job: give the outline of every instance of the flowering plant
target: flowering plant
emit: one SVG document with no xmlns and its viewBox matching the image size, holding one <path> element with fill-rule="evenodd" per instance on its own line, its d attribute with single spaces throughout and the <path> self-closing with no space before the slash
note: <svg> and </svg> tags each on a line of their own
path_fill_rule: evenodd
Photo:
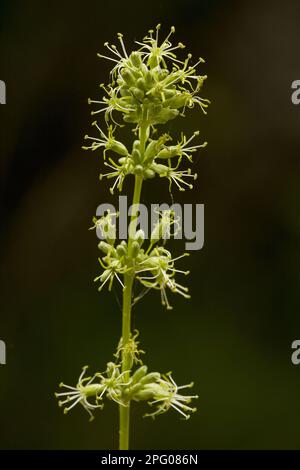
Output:
<svg viewBox="0 0 300 470">
<path fill-rule="evenodd" d="M 107 130 L 103 130 L 96 120 L 93 124 L 97 136 L 84 136 L 88 144 L 82 148 L 94 151 L 103 150 L 104 165 L 110 170 L 99 177 L 114 180 L 109 191 L 122 190 L 124 179 L 129 175 L 134 175 L 133 208 L 128 232 L 128 241 L 117 242 L 115 225 L 118 214 L 109 211 L 102 217 L 93 219 L 93 228 L 99 229 L 103 239 L 98 245 L 102 255 L 99 262 L 104 271 L 95 278 L 100 290 L 106 287 L 110 290 L 115 281 L 121 285 L 123 294 L 122 323 L 122 335 L 112 362 L 108 362 L 105 371 L 86 376 L 87 366 L 83 368 L 75 388 L 61 383 L 62 391 L 56 394 L 66 413 L 78 404 L 82 405 L 93 420 L 95 411 L 103 408 L 105 397 L 117 403 L 120 411 L 119 449 L 129 449 L 129 428 L 130 408 L 132 401 L 145 401 L 155 408 L 145 415 L 154 417 L 173 408 L 186 420 L 197 409 L 189 405 L 198 395 L 183 395 L 180 390 L 192 387 L 193 383 L 178 387 L 170 373 L 149 372 L 140 356 L 145 352 L 139 349 L 138 331 L 131 331 L 131 306 L 140 300 L 146 292 L 152 289 L 159 291 L 162 305 L 171 310 L 169 292 L 189 298 L 188 288 L 180 284 L 176 278 L 180 275 L 188 275 L 188 271 L 177 268 L 177 262 L 188 254 L 175 257 L 165 247 L 166 234 L 176 233 L 179 222 L 171 210 L 158 212 L 158 219 L 147 242 L 143 230 L 138 228 L 138 212 L 143 181 L 157 176 L 167 179 L 170 190 L 173 183 L 181 191 L 191 188 L 196 176 L 191 169 L 180 169 L 183 158 L 192 163 L 193 152 L 206 146 L 206 142 L 194 145 L 194 140 L 199 134 L 198 130 L 189 137 L 184 136 L 175 144 L 171 144 L 172 138 L 168 133 L 158 134 L 158 127 L 179 116 L 184 116 L 187 109 L 199 105 L 204 114 L 210 101 L 198 96 L 206 76 L 198 75 L 197 67 L 204 62 L 201 58 L 192 65 L 192 55 L 188 54 L 184 60 L 178 59 L 175 52 L 185 48 L 182 42 L 173 47 L 169 37 L 176 31 L 173 26 L 167 38 L 159 42 L 159 24 L 155 31 L 151 30 L 142 42 L 137 42 L 138 49 L 129 54 L 126 50 L 122 34 L 118 34 L 119 47 L 105 43 L 110 55 L 97 54 L 113 63 L 108 86 L 101 85 L 104 95 L 98 100 L 88 100 L 94 107 L 92 115 L 103 113 Z M 135 138 L 130 149 L 116 138 L 116 129 L 125 124 L 134 124 Z M 135 281 L 141 285 L 142 293 L 134 298 L 133 289 Z"/>
</svg>

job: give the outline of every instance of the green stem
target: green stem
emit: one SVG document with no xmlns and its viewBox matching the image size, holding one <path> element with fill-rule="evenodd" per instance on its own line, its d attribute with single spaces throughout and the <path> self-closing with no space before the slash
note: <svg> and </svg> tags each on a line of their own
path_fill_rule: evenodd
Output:
<svg viewBox="0 0 300 470">
<path fill-rule="evenodd" d="M 131 365 L 130 362 L 130 357 L 126 350 L 126 346 L 130 339 L 131 329 L 131 314 L 132 294 L 132 290 L 134 278 L 134 273 L 130 272 L 124 275 L 123 305 L 122 314 L 122 342 L 123 346 L 122 363 L 122 372 L 127 372 L 124 377 L 125 381 L 129 379 Z M 128 401 L 127 406 L 119 405 L 120 419 L 119 442 L 119 450 L 129 450 L 129 435 L 130 413 L 130 401 Z M 139 204 L 142 184 L 142 177 L 136 175 L 135 180 L 135 187 L 133 200 L 133 204 Z M 137 216 L 131 218 L 131 225 L 132 233 L 135 233 L 136 229 L 136 222 Z M 132 241 L 132 237 L 130 237 L 128 244 L 128 252 L 130 253 Z"/>
<path fill-rule="evenodd" d="M 123 305 L 122 314 L 122 343 L 123 347 L 122 358 L 122 372 L 126 372 L 124 379 L 125 381 L 130 378 L 131 360 L 130 356 L 126 350 L 126 346 L 130 340 L 131 332 L 131 317 L 132 295 L 132 289 L 135 275 L 134 271 L 130 271 L 124 275 Z M 128 245 L 128 256 L 130 262 L 132 243 L 136 232 L 138 215 L 137 211 L 140 201 L 143 177 L 139 175 L 136 175 L 133 199 L 132 203 L 136 209 L 133 213 L 130 222 L 130 227 Z M 130 407 L 130 401 L 128 401 L 127 406 L 121 405 L 119 407 L 120 422 L 119 433 L 119 450 L 128 450 L 129 448 Z M 140 137 L 140 151 L 142 156 L 143 156 L 147 139 L 148 126 L 145 124 L 140 127 L 139 139 Z"/>
</svg>

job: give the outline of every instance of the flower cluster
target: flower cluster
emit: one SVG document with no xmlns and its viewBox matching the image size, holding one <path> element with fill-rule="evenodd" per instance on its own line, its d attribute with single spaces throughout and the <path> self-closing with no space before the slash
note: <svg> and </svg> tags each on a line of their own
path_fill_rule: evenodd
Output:
<svg viewBox="0 0 300 470">
<path fill-rule="evenodd" d="M 166 123 L 180 114 L 184 115 L 186 107 L 193 108 L 197 103 L 205 113 L 209 100 L 203 98 L 198 95 L 207 76 L 197 75 L 197 68 L 200 63 L 205 62 L 201 58 L 191 66 L 192 55 L 188 54 L 184 60 L 178 60 L 174 51 L 185 48 L 181 42 L 173 48 L 169 38 L 171 34 L 175 31 L 173 27 L 165 40 L 159 45 L 158 33 L 161 25 L 157 25 L 155 38 L 153 31 L 149 31 L 149 35 L 144 38 L 143 42 L 136 42 L 141 47 L 130 54 L 127 53 L 121 33 L 118 36 L 120 48 L 114 45 L 105 44 L 112 56 L 98 55 L 115 63 L 114 67 L 111 72 L 111 82 L 106 86 L 102 84 L 101 88 L 105 93 L 101 100 L 89 100 L 89 104 L 100 106 L 98 110 L 91 111 L 93 115 L 104 112 L 108 128 L 106 134 L 95 121 L 93 124 L 98 133 L 98 137 L 84 136 L 91 144 L 82 148 L 93 150 L 104 149 L 104 159 L 107 151 L 112 151 L 114 156 L 103 164 L 110 169 L 107 173 L 101 174 L 100 178 L 107 177 L 115 180 L 111 188 L 112 194 L 116 188 L 121 191 L 125 177 L 130 174 L 140 175 L 145 179 L 151 178 L 156 175 L 167 178 L 171 187 L 172 182 L 182 191 L 192 187 L 191 180 L 195 179 L 197 175 L 192 173 L 191 169 L 185 170 L 180 169 L 180 164 L 183 157 L 187 158 L 191 161 L 192 154 L 200 148 L 206 147 L 207 143 L 192 145 L 192 140 L 198 135 L 199 131 L 194 132 L 188 139 L 184 134 L 175 146 L 167 143 L 172 140 L 170 135 L 164 134 L 154 139 L 148 135 L 149 141 L 145 149 L 141 153 L 141 135 L 134 141 L 131 149 L 127 149 L 123 143 L 115 139 L 114 133 L 116 127 L 121 125 L 114 119 L 114 113 L 120 113 L 124 122 L 136 124 L 135 132 L 139 129 L 139 124 L 143 122 L 155 132 L 155 126 Z M 170 162 L 173 158 L 178 158 L 175 165 Z M 115 129 L 110 123 L 110 119 L 114 123 Z"/>
<path fill-rule="evenodd" d="M 158 129 L 178 116 L 184 116 L 186 109 L 198 105 L 205 114 L 209 101 L 200 95 L 206 76 L 198 74 L 198 66 L 204 62 L 202 58 L 193 61 L 191 53 L 179 59 L 176 54 L 186 47 L 181 43 L 173 46 L 170 39 L 175 30 L 173 26 L 165 39 L 160 42 L 158 25 L 155 31 L 151 30 L 142 41 L 137 41 L 137 50 L 130 53 L 126 50 L 122 34 L 118 34 L 119 46 L 105 43 L 108 55 L 97 54 L 113 63 L 108 85 L 101 84 L 101 97 L 87 100 L 93 107 L 91 115 L 104 115 L 106 128 L 102 129 L 96 120 L 92 123 L 96 136 L 86 135 L 84 149 L 102 153 L 107 173 L 100 174 L 100 180 L 106 178 L 113 181 L 109 191 L 122 190 L 125 178 L 129 175 L 134 175 L 135 183 L 133 206 L 139 207 L 142 181 L 156 177 L 167 179 L 170 193 L 173 185 L 180 191 L 192 188 L 197 175 L 191 168 L 194 153 L 206 146 L 206 142 L 198 142 L 199 131 L 173 139 L 169 133 L 160 133 Z M 148 372 L 147 366 L 143 365 L 141 356 L 145 352 L 139 348 L 138 331 L 131 332 L 131 307 L 152 289 L 159 291 L 162 305 L 168 309 L 172 308 L 168 297 L 169 293 L 179 294 L 186 299 L 190 298 L 188 288 L 177 281 L 177 277 L 189 275 L 189 271 L 178 269 L 177 262 L 188 255 L 173 256 L 165 246 L 167 239 L 178 234 L 180 229 L 179 219 L 172 210 L 157 211 L 157 220 L 153 227 L 149 240 L 145 241 L 145 233 L 139 226 L 137 213 L 131 216 L 128 240 L 116 240 L 116 219 L 119 214 L 109 211 L 100 218 L 94 217 L 92 227 L 102 239 L 98 245 L 101 255 L 99 262 L 104 271 L 95 278 L 100 290 L 106 287 L 111 290 L 115 280 L 121 285 L 123 292 L 122 333 L 113 361 L 107 363 L 106 370 L 87 377 L 87 366 L 84 367 L 75 386 L 60 384 L 62 391 L 55 394 L 66 413 L 79 404 L 87 411 L 92 419 L 95 410 L 103 408 L 105 397 L 118 404 L 124 419 L 120 419 L 120 449 L 128 449 L 128 435 L 129 405 L 131 401 L 147 401 L 153 408 L 146 416 L 156 417 L 172 408 L 187 420 L 196 409 L 189 405 L 198 395 L 183 395 L 181 390 L 193 387 L 193 382 L 179 387 L 170 373 L 162 375 L 158 372 Z M 118 139 L 117 130 L 126 124 L 133 124 L 134 140 L 129 146 Z M 137 285 L 140 292 L 133 293 Z"/>
<path fill-rule="evenodd" d="M 64 391 L 55 393 L 55 396 L 60 399 L 58 403 L 60 407 L 64 407 L 64 413 L 66 414 L 73 408 L 78 404 L 81 404 L 90 415 L 90 420 L 94 419 L 92 411 L 97 408 L 101 408 L 104 406 L 98 403 L 101 394 L 103 390 L 103 387 L 101 383 L 95 381 L 95 376 L 89 377 L 84 377 L 88 366 L 84 366 L 77 383 L 75 387 L 67 385 L 62 382 L 60 383 L 60 387 L 64 389 Z M 88 400 L 93 400 L 93 403 Z"/>
<path fill-rule="evenodd" d="M 141 284 L 149 289 L 153 288 L 160 291 L 161 295 L 161 303 L 168 309 L 172 308 L 168 300 L 167 293 L 167 289 L 188 299 L 189 298 L 188 289 L 177 282 L 175 278 L 176 274 L 188 275 L 189 271 L 180 270 L 175 267 L 175 262 L 189 254 L 185 253 L 177 257 L 173 258 L 171 253 L 163 246 L 155 246 L 160 239 L 170 236 L 171 227 L 175 225 L 175 234 L 178 223 L 178 218 L 175 218 L 173 211 L 167 210 L 159 213 L 159 218 L 152 231 L 148 248 L 144 250 L 143 246 L 145 239 L 144 233 L 141 229 L 137 231 L 129 254 L 127 241 L 122 240 L 120 244 L 115 246 L 115 223 L 113 217 L 117 215 L 109 213 L 99 219 L 93 218 L 94 227 L 99 228 L 106 241 L 101 241 L 98 246 L 105 256 L 99 259 L 99 263 L 104 270 L 102 274 L 94 279 L 95 282 L 100 281 L 99 291 L 107 284 L 110 291 L 115 277 L 120 284 L 124 288 L 121 276 L 129 272 L 133 273 Z M 135 297 L 135 304 L 139 297 Z"/>
<path fill-rule="evenodd" d="M 123 338 L 121 337 L 118 345 L 116 353 L 114 355 L 117 360 L 122 360 L 122 354 L 125 353 L 129 359 L 129 364 L 131 369 L 134 364 L 137 365 L 137 364 L 144 365 L 140 357 L 141 354 L 145 354 L 145 351 L 139 349 L 139 342 L 137 339 L 139 335 L 139 331 L 135 329 L 134 334 L 130 334 L 130 338 L 127 344 L 123 344 Z"/>
<path fill-rule="evenodd" d="M 175 28 L 171 27 L 171 32 L 159 46 L 158 32 L 161 26 L 158 24 L 155 39 L 151 30 L 142 42 L 136 42 L 142 47 L 128 55 L 125 47 L 122 34 L 118 35 L 121 51 L 114 45 L 104 44 L 113 55 L 109 57 L 98 54 L 99 56 L 114 61 L 117 65 L 112 69 L 111 82 L 107 87 L 101 85 L 106 94 L 101 100 L 88 100 L 92 104 L 101 105 L 99 110 L 93 111 L 93 115 L 105 111 L 106 119 L 111 118 L 114 111 L 122 113 L 124 122 L 139 123 L 145 118 L 152 125 L 163 124 L 176 117 L 180 112 L 184 113 L 185 107 L 192 107 L 197 103 L 205 113 L 209 101 L 199 96 L 199 92 L 206 77 L 197 74 L 197 66 L 204 61 L 201 57 L 197 62 L 191 65 L 192 54 L 188 54 L 185 60 L 178 60 L 174 52 L 175 50 L 185 48 L 181 42 L 174 48 L 169 40 L 171 34 L 175 32 Z M 170 60 L 170 67 L 166 60 Z"/>
<path fill-rule="evenodd" d="M 120 365 L 113 362 L 109 362 L 104 373 L 95 373 L 93 376 L 85 377 L 88 366 L 85 366 L 82 371 L 75 387 L 61 383 L 59 386 L 65 390 L 54 394 L 59 400 L 59 406 L 64 407 L 64 413 L 66 414 L 78 404 L 82 405 L 84 409 L 88 412 L 91 421 L 95 418 L 93 412 L 97 409 L 103 409 L 105 397 L 117 403 L 118 405 L 126 407 L 130 400 L 139 401 L 147 401 L 151 406 L 156 405 L 156 409 L 151 413 L 144 415 L 154 417 L 167 411 L 172 408 L 179 412 L 186 420 L 191 416 L 189 415 L 197 410 L 189 406 L 192 399 L 199 398 L 195 395 L 182 395 L 179 390 L 192 387 L 193 383 L 182 386 L 177 386 L 170 373 L 163 376 L 157 372 L 148 373 L 146 365 L 142 365 L 128 376 L 129 371 L 121 372 Z"/>
<path fill-rule="evenodd" d="M 177 293 L 188 299 L 190 296 L 188 293 L 188 288 L 181 285 L 174 279 L 177 272 L 188 276 L 189 272 L 177 269 L 174 264 L 175 261 L 189 255 L 186 253 L 173 259 L 170 252 L 163 247 L 159 247 L 155 247 L 145 259 L 139 263 L 136 273 L 138 273 L 137 279 L 146 287 L 160 290 L 161 296 L 161 303 L 168 309 L 172 308 L 168 300 L 166 288 L 169 288 L 173 293 Z"/>
<path fill-rule="evenodd" d="M 151 397 L 150 405 L 158 405 L 155 411 L 151 413 L 148 413 L 144 416 L 149 416 L 153 418 L 157 415 L 161 414 L 167 411 L 171 408 L 175 409 L 179 413 L 186 419 L 189 419 L 191 413 L 194 413 L 197 409 L 189 405 L 193 399 L 197 399 L 199 395 L 183 395 L 178 391 L 180 390 L 193 387 L 193 382 L 178 387 L 170 373 L 169 373 L 164 376 L 159 378 L 157 382 L 153 384 L 146 384 L 140 392 L 138 396 Z"/>
</svg>

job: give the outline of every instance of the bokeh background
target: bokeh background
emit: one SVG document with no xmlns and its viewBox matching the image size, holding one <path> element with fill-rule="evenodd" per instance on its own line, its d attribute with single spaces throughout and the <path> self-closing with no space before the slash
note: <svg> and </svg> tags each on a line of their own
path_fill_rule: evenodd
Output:
<svg viewBox="0 0 300 470">
<path fill-rule="evenodd" d="M 300 78 L 299 45 L 300 3 L 296 0 L 282 1 L 168 0 L 106 2 L 97 0 L 53 2 L 2 0 L 0 4 L 0 78 L 7 84 L 7 104 L 1 107 L 1 297 L 0 338 L 7 343 L 7 365 L 0 367 L 0 447 L 4 449 L 101 449 L 117 447 L 118 410 L 109 403 L 93 423 L 89 423 L 85 411 L 79 408 L 65 417 L 53 396 L 59 382 L 74 383 L 83 365 L 89 363 L 93 370 L 102 370 L 112 355 L 120 335 L 121 317 L 115 294 L 98 293 L 92 279 L 99 273 L 97 242 L 94 232 L 88 231 L 97 206 L 102 202 L 113 201 L 108 191 L 109 184 L 98 180 L 102 165 L 100 156 L 80 150 L 84 136 L 90 129 L 91 117 L 86 98 L 99 96 L 98 84 L 108 79 L 109 64 L 96 58 L 105 41 L 115 42 L 116 32 L 124 32 L 129 47 L 160 21 L 165 35 L 173 23 L 176 27 L 176 40 L 186 43 L 194 56 L 204 56 L 207 62 L 201 70 L 209 76 L 202 93 L 212 101 L 207 117 L 197 110 L 171 124 L 171 132 L 199 130 L 210 146 L 194 160 L 199 176 L 195 190 L 182 194 L 174 191 L 174 200 L 205 204 L 205 246 L 184 263 L 192 269 L 188 281 L 193 296 L 189 302 L 173 297 L 174 311 L 163 311 L 157 295 L 151 294 L 135 309 L 134 324 L 141 332 L 142 346 L 147 352 L 145 359 L 151 370 L 172 371 L 177 382 L 185 383 L 193 379 L 199 396 L 197 413 L 187 422 L 181 421 L 176 413 L 170 412 L 153 421 L 141 418 L 145 407 L 134 405 L 132 416 L 132 447 L 138 449 L 300 449 L 299 427 L 300 413 L 300 368 L 291 364 L 291 342 L 300 337 L 300 215 L 299 211 L 300 179 L 299 137 L 300 108 L 291 103 L 291 82 Z M 158 179 L 144 184 L 144 203 L 171 201 L 166 186 Z M 132 191 L 132 181 L 128 180 L 124 191 Z M 175 250 L 180 253 L 183 244 L 177 240 Z"/>
</svg>

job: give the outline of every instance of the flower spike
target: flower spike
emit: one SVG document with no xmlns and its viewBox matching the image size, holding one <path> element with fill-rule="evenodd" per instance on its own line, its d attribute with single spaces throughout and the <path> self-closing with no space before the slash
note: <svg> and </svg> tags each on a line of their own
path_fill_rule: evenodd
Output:
<svg viewBox="0 0 300 470">
<path fill-rule="evenodd" d="M 155 370 L 150 372 L 142 360 L 144 352 L 140 347 L 139 330 L 132 330 L 131 308 L 149 292 L 154 290 L 159 293 L 162 305 L 168 310 L 173 309 L 168 297 L 172 292 L 186 299 L 190 299 L 189 288 L 179 282 L 180 276 L 187 276 L 190 271 L 177 268 L 177 262 L 186 257 L 188 252 L 175 257 L 166 247 L 169 237 L 177 238 L 182 228 L 172 194 L 172 209 L 156 211 L 156 220 L 152 222 L 150 237 L 142 218 L 141 196 L 143 180 L 151 180 L 156 176 L 167 179 L 170 191 L 175 186 L 180 191 L 191 189 L 197 176 L 191 168 L 192 158 L 198 151 L 206 146 L 206 142 L 197 142 L 198 130 L 189 137 L 182 133 L 178 139 L 170 133 L 159 128 L 167 123 L 171 131 L 170 121 L 179 117 L 184 117 L 186 111 L 198 105 L 205 115 L 210 101 L 200 95 L 207 76 L 201 73 L 203 58 L 193 60 L 192 53 L 185 53 L 184 43 L 172 43 L 175 27 L 171 27 L 167 35 L 162 36 L 160 23 L 140 41 L 136 41 L 136 50 L 130 51 L 125 43 L 122 33 L 118 33 L 116 45 L 106 42 L 104 54 L 98 53 L 99 57 L 109 61 L 112 66 L 107 84 L 101 83 L 96 97 L 88 99 L 92 116 L 97 115 L 102 122 L 96 120 L 92 123 L 93 131 L 91 135 L 86 135 L 84 149 L 101 154 L 106 171 L 101 171 L 99 180 L 112 182 L 109 192 L 123 191 L 124 181 L 134 180 L 133 196 L 128 230 L 123 230 L 123 213 L 113 209 L 107 210 L 102 216 L 94 217 L 91 229 L 95 229 L 98 239 L 100 273 L 93 280 L 98 283 L 98 290 L 118 288 L 115 294 L 122 313 L 122 334 L 112 361 L 107 363 L 104 371 L 88 375 L 86 365 L 82 370 L 75 386 L 60 384 L 61 390 L 55 394 L 66 414 L 78 405 L 86 409 L 91 421 L 98 409 L 102 409 L 106 399 L 118 405 L 120 412 L 120 450 L 128 450 L 131 402 L 145 401 L 153 408 L 145 415 L 153 418 L 173 408 L 182 418 L 187 419 L 197 410 L 191 403 L 198 395 L 184 395 L 184 390 L 191 388 L 194 383 L 178 386 L 170 373 L 163 375 Z M 120 127 L 132 128 L 134 136 L 131 143 L 122 140 Z M 121 229 L 117 238 L 117 224 L 120 220 Z M 118 297 L 120 292 L 123 298 L 121 304 Z"/>
</svg>

